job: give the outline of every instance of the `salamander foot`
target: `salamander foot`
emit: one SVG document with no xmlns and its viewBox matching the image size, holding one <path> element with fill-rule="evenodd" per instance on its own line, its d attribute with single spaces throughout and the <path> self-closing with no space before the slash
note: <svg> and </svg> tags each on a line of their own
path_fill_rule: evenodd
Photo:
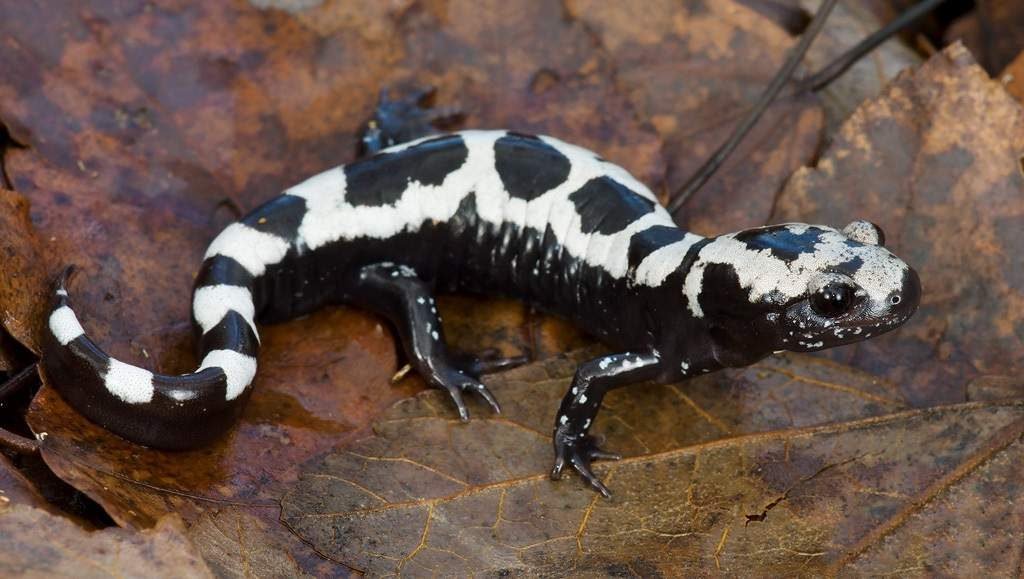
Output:
<svg viewBox="0 0 1024 579">
<path fill-rule="evenodd" d="M 494 396 L 484 384 L 475 378 L 470 376 L 463 370 L 450 369 L 438 372 L 431 377 L 430 382 L 447 391 L 458 409 L 461 421 L 469 421 L 469 413 L 462 395 L 467 392 L 478 394 L 487 402 L 495 413 L 501 413 L 500 406 Z"/>
<path fill-rule="evenodd" d="M 621 455 L 603 450 L 598 445 L 598 441 L 592 436 L 585 434 L 579 434 L 573 435 L 568 428 L 560 427 L 554 436 L 554 444 L 556 457 L 551 474 L 552 480 L 559 480 L 566 463 L 570 464 L 591 487 L 606 498 L 611 498 L 611 493 L 598 477 L 592 472 L 591 465 L 592 460 L 621 460 Z"/>
<path fill-rule="evenodd" d="M 436 133 L 437 127 L 450 128 L 459 122 L 464 116 L 460 109 L 453 107 L 440 107 L 435 109 L 432 105 L 436 91 L 436 87 L 423 87 L 407 95 L 391 99 L 386 89 L 381 92 L 377 107 L 371 119 L 367 122 L 360 138 L 359 151 L 360 156 L 376 153 L 387 147 L 410 141 Z"/>
</svg>

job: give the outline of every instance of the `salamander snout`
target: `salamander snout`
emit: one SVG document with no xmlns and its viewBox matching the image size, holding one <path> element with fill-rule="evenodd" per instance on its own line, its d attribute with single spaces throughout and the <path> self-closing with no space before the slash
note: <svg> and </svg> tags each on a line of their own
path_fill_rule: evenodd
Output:
<svg viewBox="0 0 1024 579">
<path fill-rule="evenodd" d="M 900 290 L 892 292 L 888 299 L 888 303 L 889 315 L 900 320 L 900 323 L 910 318 L 916 310 L 920 302 L 922 291 L 920 279 L 917 273 L 914 269 L 908 267 L 903 275 L 902 286 Z"/>
<path fill-rule="evenodd" d="M 777 328 L 781 350 L 812 351 L 860 341 L 895 329 L 911 318 L 920 303 L 922 291 L 920 278 L 914 270 L 880 244 L 883 237 L 878 227 L 866 222 L 854 222 L 842 232 L 822 231 L 814 241 L 813 248 L 806 249 L 806 285 L 802 295 L 788 303 Z"/>
</svg>

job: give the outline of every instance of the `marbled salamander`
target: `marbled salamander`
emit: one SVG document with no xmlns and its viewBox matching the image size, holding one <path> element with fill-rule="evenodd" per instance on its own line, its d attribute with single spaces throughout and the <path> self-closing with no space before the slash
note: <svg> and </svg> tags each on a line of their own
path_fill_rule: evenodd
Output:
<svg viewBox="0 0 1024 579">
<path fill-rule="evenodd" d="M 580 364 L 554 424 L 555 479 L 568 463 L 602 494 L 609 492 L 590 469 L 591 460 L 616 456 L 598 448 L 588 432 L 608 390 L 648 380 L 671 382 L 722 368 L 747 365 L 779 350 L 812 351 L 860 340 L 894 329 L 909 318 L 919 303 L 920 285 L 916 272 L 882 246 L 882 231 L 866 221 L 855 221 L 841 231 L 826 226 L 784 224 L 706 238 L 679 229 L 649 189 L 621 168 L 584 149 L 553 138 L 502 131 L 466 131 L 403 143 L 351 164 L 323 172 L 290 189 L 225 229 L 210 245 L 195 283 L 192 308 L 202 363 L 194 373 L 179 376 L 159 375 L 109 357 L 85 333 L 69 305 L 65 275 L 56 283 L 44 361 L 47 374 L 65 398 L 90 419 L 132 441 L 166 449 L 193 448 L 219 436 L 235 422 L 251 392 L 259 341 L 256 324 L 298 317 L 329 303 L 348 303 L 377 312 L 393 323 L 411 363 L 430 384 L 448 390 L 463 420 L 468 417 L 461 393 L 478 392 L 498 412 L 498 403 L 478 379 L 480 373 L 509 362 L 461 358 L 448 352 L 433 293 L 463 291 L 516 296 L 570 319 L 617 351 Z"/>
</svg>

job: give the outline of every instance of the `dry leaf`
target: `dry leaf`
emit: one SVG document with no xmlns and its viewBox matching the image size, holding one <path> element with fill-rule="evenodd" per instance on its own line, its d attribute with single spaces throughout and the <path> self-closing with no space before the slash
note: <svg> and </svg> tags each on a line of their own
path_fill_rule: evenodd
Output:
<svg viewBox="0 0 1024 579">
<path fill-rule="evenodd" d="M 43 253 L 35 236 L 29 216 L 29 203 L 25 198 L 12 191 L 0 188 L 0 270 L 3 274 L 0 290 L 0 333 L 6 332 L 25 348 L 38 355 L 40 351 L 40 323 L 44 316 L 46 289 L 46 273 L 41 259 Z"/>
<path fill-rule="evenodd" d="M 154 528 L 140 533 L 131 530 L 113 529 L 92 532 L 83 530 L 70 521 L 36 508 L 15 504 L 0 505 L 0 542 L 5 546 L 0 552 L 0 575 L 11 577 L 73 577 L 77 579 L 132 576 L 145 577 L 214 577 L 187 536 L 180 518 L 172 514 L 158 521 Z"/>
<path fill-rule="evenodd" d="M 964 400 L 967 381 L 981 374 L 1007 374 L 1024 368 L 1024 230 L 1024 179 L 1019 160 L 1024 151 L 1024 110 L 997 81 L 990 80 L 962 46 L 956 44 L 915 70 L 902 75 L 877 98 L 866 103 L 846 122 L 816 167 L 796 172 L 779 199 L 775 221 L 804 220 L 841 226 L 854 219 L 869 219 L 886 231 L 887 245 L 920 272 L 924 291 L 921 308 L 906 327 L 889 335 L 829 352 L 834 357 L 899 383 L 909 401 L 916 406 Z"/>
<path fill-rule="evenodd" d="M 925 572 L 978 574 L 1014 569 L 1004 558 L 1021 544 L 1012 465 L 1019 464 L 1020 407 L 993 401 L 931 410 L 908 409 L 944 400 L 1003 398 L 1021 385 L 978 374 L 1019 372 L 1012 333 L 1021 313 L 1013 249 L 1019 247 L 1018 180 L 994 170 L 1019 141 L 1019 110 L 960 55 L 933 60 L 860 109 L 820 166 L 792 180 L 779 213 L 843 224 L 856 212 L 840 196 L 851 180 L 882 179 L 875 157 L 842 149 L 850 143 L 883 149 L 902 177 L 900 195 L 868 197 L 895 245 L 949 294 L 932 294 L 916 324 L 879 350 L 852 350 L 855 363 L 901 380 L 897 383 L 811 357 L 774 358 L 755 367 L 672 386 L 626 389 L 610 396 L 597 428 L 630 458 L 601 468 L 618 494 L 614 502 L 601 502 L 575 479 L 547 482 L 552 416 L 574 366 L 572 356 L 532 365 L 493 380 L 506 411 L 499 420 L 475 405 L 476 421 L 462 426 L 435 392 L 388 411 L 374 437 L 356 442 L 384 407 L 423 388 L 419 378 L 388 384 L 399 364 L 391 334 L 377 318 L 341 307 L 265 330 L 257 388 L 238 429 L 212 447 L 186 453 L 162 453 L 132 445 L 88 423 L 47 387 L 34 400 L 29 419 L 55 472 L 101 504 L 120 526 L 173 528 L 174 553 L 194 554 L 169 512 L 179 512 L 203 557 L 218 575 L 342 574 L 344 563 L 363 570 L 481 569 L 647 575 L 687 568 L 695 572 L 813 574 L 850 568 L 869 573 L 926 565 Z M 7 150 L 2 162 L 14 188 L 33 202 L 33 224 L 55 263 L 81 266 L 71 294 L 87 328 L 112 354 L 168 372 L 192 368 L 188 289 L 204 246 L 232 216 L 217 205 L 228 198 L 246 209 L 319 170 L 351 159 L 357 130 L 383 87 L 436 84 L 439 103 L 461 105 L 471 127 L 503 126 L 549 133 L 594 148 L 654 185 L 678 181 L 719 141 L 767 82 L 793 40 L 763 16 L 731 2 L 652 3 L 631 21 L 612 3 L 530 1 L 400 0 L 362 4 L 298 2 L 116 4 L 96 0 L 59 11 L 31 3 L 0 4 L 0 120 L 26 148 Z M 817 152 L 823 117 L 815 99 L 802 98 L 779 103 L 732 164 L 690 205 L 687 217 L 700 231 L 715 232 L 765 221 L 780 182 Z M 457 346 L 543 354 L 581 343 L 579 335 L 513 304 L 458 298 L 441 303 Z M 905 191 L 932 191 L 954 171 L 906 169 L 906 152 L 945 133 L 956 136 L 976 160 L 950 195 L 930 205 L 909 203 Z M 967 199 L 977 202 L 969 216 L 988 230 L 965 232 L 950 205 Z M 814 175 L 859 154 L 870 161 L 827 178 Z M 88 539 L 145 542 L 146 536 L 108 529 Z M 979 292 L 958 278 L 955 258 L 992 293 Z M 981 548 L 957 549 L 1003 516 Z M 943 541 L 919 541 L 912 532 L 945 533 Z M 902 117 L 872 125 L 880 110 Z M 50 528 L 42 524 L 25 532 L 26 541 Z M 943 362 L 927 366 L 935 347 Z"/>
<path fill-rule="evenodd" d="M 896 38 L 892 38 L 853 65 L 850 69 L 822 90 L 819 94 L 827 116 L 830 135 L 864 100 L 877 96 L 898 73 L 921 63 L 921 58 Z M 871 8 L 863 2 L 840 2 L 836 6 L 819 38 L 815 40 L 805 59 L 806 69 L 817 71 L 822 69 L 859 42 L 887 23 L 879 19 Z M 809 13 L 815 12 L 821 4 L 821 0 L 794 0 Z"/>
<path fill-rule="evenodd" d="M 665 153 L 669 163 L 666 186 L 673 193 L 726 138 L 763 91 L 782 62 L 793 40 L 769 19 L 731 0 L 680 2 L 668 0 L 645 2 L 643 11 L 628 3 L 610 3 L 591 0 L 572 0 L 566 3 L 571 16 L 585 22 L 614 62 L 616 82 L 644 118 L 648 118 L 665 142 Z M 777 101 L 724 167 L 677 213 L 677 221 L 700 234 L 718 234 L 764 223 L 771 211 L 773 197 L 790 173 L 811 160 L 820 143 L 823 115 L 815 97 L 806 95 Z"/>
<path fill-rule="evenodd" d="M 795 355 L 739 372 L 727 397 L 741 413 L 721 417 L 701 406 L 708 377 L 684 386 L 636 388 L 611 394 L 597 426 L 617 446 L 625 446 L 631 456 L 618 463 L 602 463 L 598 470 L 617 494 L 608 502 L 573 479 L 555 483 L 545 476 L 551 460 L 549 433 L 558 401 L 573 367 L 570 361 L 552 361 L 495 378 L 491 388 L 507 403 L 503 415 L 462 424 L 445 412 L 442 396 L 425 392 L 387 412 L 375 426 L 375 435 L 309 465 L 283 502 L 282 520 L 321 553 L 371 575 L 397 573 L 470 575 L 597 573 L 646 575 L 760 570 L 767 575 L 811 576 L 852 566 L 873 573 L 915 565 L 941 573 L 971 571 L 1001 574 L 1015 567 L 1024 511 L 1009 499 L 1021 491 L 1012 467 L 1023 457 L 1024 409 L 1018 404 L 974 404 L 871 416 L 900 408 L 883 390 L 839 367 Z M 940 543 L 917 541 L 917 529 L 942 526 L 959 530 Z M 809 426 L 837 411 L 815 414 L 819 403 L 843 409 L 842 423 Z M 976 549 L 975 537 L 988 531 L 985 550 Z M 769 375 L 744 389 L 744 376 Z M 932 510 L 944 516 L 941 523 L 932 523 Z M 987 496 L 998 497 L 992 508 L 985 508 Z M 963 517 L 948 510 L 964 504 Z M 890 546 L 895 542 L 908 545 L 904 552 Z"/>
<path fill-rule="evenodd" d="M 420 4 L 398 1 L 366 5 L 285 3 L 117 5 L 95 2 L 60 11 L 21 2 L 0 7 L 0 30 L 6 42 L 0 53 L 0 118 L 24 147 L 7 151 L 3 163 L 15 189 L 32 200 L 35 226 L 55 263 L 79 266 L 70 292 L 86 328 L 112 355 L 169 373 L 194 368 L 188 306 L 191 281 L 206 244 L 232 217 L 217 205 L 227 199 L 249 208 L 313 173 L 352 159 L 358 126 L 368 117 L 382 87 L 436 83 L 439 103 L 463 106 L 469 114 L 468 125 L 540 129 L 594 147 L 650 181 L 664 172 L 660 139 L 644 126 L 608 78 L 610 67 L 581 24 L 562 20 L 558 6 L 545 1 L 493 2 L 487 12 L 478 3 Z M 46 387 L 35 400 L 28 416 L 35 431 L 49 435 L 43 453 L 56 472 L 100 503 L 120 525 L 147 527 L 172 510 L 194 523 L 225 504 L 241 508 L 268 524 L 268 534 L 305 570 L 317 570 L 323 561 L 278 525 L 271 504 L 297 476 L 297 466 L 352 436 L 385 406 L 422 388 L 418 377 L 392 387 L 389 379 L 398 367 L 392 335 L 376 318 L 344 308 L 264 330 L 261 366 L 255 394 L 238 429 L 215 446 L 190 453 L 160 453 L 129 444 L 87 423 Z M 528 346 L 540 356 L 579 342 L 579 335 L 540 319 L 535 327 L 497 337 L 491 328 L 508 320 L 530 320 L 523 306 L 504 303 L 470 325 L 442 307 L 457 345 L 476 347 L 483 332 L 492 336 L 489 344 L 517 354 Z M 492 58 L 506 43 L 522 48 L 511 58 Z M 241 562 L 217 562 L 225 568 L 245 568 Z"/>
</svg>

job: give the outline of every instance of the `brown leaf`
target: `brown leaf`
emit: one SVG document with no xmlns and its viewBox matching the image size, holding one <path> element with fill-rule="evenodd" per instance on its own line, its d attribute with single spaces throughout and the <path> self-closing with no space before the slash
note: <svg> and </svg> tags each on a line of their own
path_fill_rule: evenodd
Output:
<svg viewBox="0 0 1024 579">
<path fill-rule="evenodd" d="M 1018 0 L 976 0 L 974 9 L 956 21 L 946 30 L 945 37 L 949 42 L 963 42 L 976 57 L 983 67 L 992 74 L 997 74 L 1013 60 L 1024 46 L 1024 5 Z"/>
<path fill-rule="evenodd" d="M 29 506 L 8 504 L 0 506 L 0 541 L 5 547 L 0 553 L 0 574 L 7 576 L 74 577 L 78 578 L 135 576 L 156 577 L 214 577 L 187 536 L 180 518 L 172 514 L 160 520 L 153 529 L 141 532 L 117 529 L 90 532 L 79 528 L 68 520 Z"/>
<path fill-rule="evenodd" d="M 624 98 L 613 79 L 617 64 L 596 48 L 585 21 L 568 17 L 560 3 L 537 0 L 453 0 L 420 2 L 403 14 L 398 33 L 405 39 L 406 59 L 398 64 L 391 78 L 410 79 L 439 86 L 439 102 L 457 103 L 469 114 L 465 125 L 479 127 L 499 126 L 520 130 L 544 132 L 589 147 L 620 164 L 643 181 L 657 184 L 665 173 L 661 139 L 638 117 L 630 101 Z"/>
<path fill-rule="evenodd" d="M 31 482 L 20 473 L 6 456 L 0 454 L 0 508 L 11 503 L 25 505 L 48 510 L 50 507 L 45 499 L 38 491 Z"/>
<path fill-rule="evenodd" d="M 9 372 L 18 368 L 21 364 L 18 353 L 19 349 L 23 347 L 4 331 L 0 330 L 0 373 L 5 372 Z"/>
<path fill-rule="evenodd" d="M 273 523 L 239 509 L 227 508 L 222 510 L 213 510 L 205 513 L 189 527 L 188 534 L 213 572 L 216 577 L 290 577 L 307 576 L 306 572 L 290 553 L 289 549 L 295 549 L 294 540 L 273 531 Z M 318 567 L 309 570 L 317 576 L 337 575 L 336 565 L 323 559 Z"/>
<path fill-rule="evenodd" d="M 632 389 L 611 395 L 599 426 L 631 459 L 604 468 L 620 502 L 600 503 L 575 480 L 548 483 L 552 415 L 573 368 L 572 357 L 536 364 L 494 380 L 507 413 L 494 420 L 477 404 L 473 424 L 455 424 L 448 401 L 433 393 L 389 411 L 375 438 L 355 442 L 384 407 L 423 388 L 419 377 L 388 385 L 399 364 L 390 332 L 375 317 L 338 307 L 266 330 L 255 393 L 238 429 L 214 446 L 188 453 L 162 453 L 132 445 L 88 423 L 46 387 L 33 402 L 29 422 L 45 436 L 42 452 L 54 471 L 101 504 L 121 526 L 139 528 L 158 524 L 166 513 L 179 511 L 203 556 L 218 574 L 337 574 L 339 561 L 370 570 L 392 568 L 410 552 L 409 570 L 439 565 L 452 552 L 468 558 L 442 568 L 449 574 L 480 561 L 515 569 L 564 570 L 576 553 L 578 571 L 649 574 L 675 563 L 739 573 L 755 565 L 789 574 L 827 570 L 827 565 L 888 563 L 883 542 L 965 480 L 1008 495 L 1016 489 L 986 470 L 1009 454 L 1018 407 L 991 403 L 909 413 L 916 390 L 808 357 L 772 359 L 757 367 L 673 387 Z M 248 208 L 317 171 L 350 159 L 356 130 L 384 86 L 437 84 L 440 104 L 461 104 L 471 126 L 501 126 L 546 132 L 596 149 L 652 184 L 662 183 L 669 153 L 676 182 L 712 148 L 759 93 L 793 40 L 761 16 L 728 2 L 662 2 L 630 21 L 614 3 L 529 1 L 403 0 L 360 4 L 295 2 L 116 4 L 95 0 L 58 10 L 31 3 L 0 3 L 0 118 L 25 148 L 6 152 L 6 169 L 15 188 L 33 201 L 33 220 L 54 261 L 81 266 L 71 292 L 86 327 L 114 355 L 171 373 L 192 367 L 187 290 L 205 245 L 232 216 L 216 208 L 226 198 Z M 693 205 L 693 222 L 705 232 L 764 222 L 779 182 L 816 151 L 823 121 L 815 100 L 781 102 L 732 165 Z M 506 353 L 562 351 L 580 337 L 507 301 L 491 307 L 460 297 L 441 304 L 457 344 L 466 349 L 493 345 Z M 366 535 L 333 536 L 332 523 L 366 523 Z M 1013 386 L 985 384 L 974 391 L 996 399 Z M 294 535 L 278 521 L 282 496 Z M 356 511 L 379 500 L 401 507 Z M 987 520 L 977 508 L 962 524 Z M 491 529 L 500 510 L 500 534 Z"/>
<path fill-rule="evenodd" d="M 29 217 L 29 202 L 15 192 L 0 188 L 0 271 L 4 272 L 0 280 L 0 333 L 6 332 L 23 346 L 38 355 L 40 351 L 40 323 L 44 316 L 46 289 L 46 272 L 41 260 L 42 254 Z"/>
<path fill-rule="evenodd" d="M 816 167 L 796 172 L 779 199 L 775 220 L 820 222 L 841 227 L 853 219 L 867 219 L 880 224 L 887 234 L 887 245 L 919 271 L 925 291 L 920 310 L 907 326 L 884 337 L 830 351 L 830 355 L 900 384 L 905 396 L 914 406 L 964 400 L 967 381 L 980 374 L 1010 374 L 1024 367 L 1024 255 L 1019 250 L 1024 244 L 1024 180 L 1019 159 L 1024 150 L 1024 111 L 996 81 L 990 80 L 961 45 L 946 49 L 917 70 L 900 76 L 881 96 L 864 104 L 843 126 Z"/>
<path fill-rule="evenodd" d="M 287 485 L 297 477 L 296 465 L 322 453 L 351 436 L 369 416 L 422 387 L 412 380 L 393 387 L 388 383 L 396 367 L 393 339 L 381 323 L 367 315 L 346 308 L 322 311 L 307 319 L 268 327 L 261 333 L 265 355 L 252 397 L 238 425 L 227 437 L 208 447 L 188 452 L 162 452 L 133 445 L 93 424 L 69 407 L 57 393 L 45 387 L 33 402 L 28 415 L 34 431 L 46 433 L 41 452 L 54 471 L 101 503 L 118 523 L 128 526 L 148 527 L 167 512 L 177 512 L 190 522 L 207 510 L 222 505 L 250 506 L 257 512 L 272 506 L 280 485 Z"/>
<path fill-rule="evenodd" d="M 666 188 L 673 193 L 728 136 L 746 111 L 752 107 L 782 62 L 793 40 L 769 19 L 731 0 L 680 2 L 669 0 L 644 3 L 643 11 L 628 3 L 611 3 L 594 0 L 572 0 L 566 3 L 571 15 L 588 25 L 615 65 L 615 79 L 642 116 L 649 119 L 664 140 L 669 166 Z M 738 150 L 677 215 L 677 221 L 698 233 L 711 235 L 764 223 L 769 215 L 773 198 L 791 172 L 811 160 L 819 144 L 823 122 L 822 112 L 815 96 L 780 99 L 766 114 Z"/>
<path fill-rule="evenodd" d="M 462 424 L 443 411 L 442 397 L 426 392 L 388 412 L 375 426 L 375 435 L 310 465 L 283 501 L 282 520 L 325 555 L 372 575 L 393 573 L 502 574 L 518 571 L 538 574 L 630 572 L 641 575 L 723 572 L 740 574 L 756 568 L 767 575 L 816 575 L 832 567 L 894 568 L 914 562 L 937 570 L 975 567 L 997 573 L 1014 568 L 1016 552 L 1005 548 L 1019 540 L 1021 507 L 1011 503 L 991 511 L 980 508 L 986 492 L 1009 498 L 1020 490 L 1007 469 L 1023 456 L 1024 410 L 1019 404 L 976 404 L 872 416 L 900 408 L 889 390 L 844 369 L 806 357 L 781 358 L 738 373 L 724 395 L 719 385 L 715 403 L 725 398 L 738 413 L 718 416 L 706 406 L 714 377 L 695 380 L 685 390 L 677 386 L 641 388 L 611 394 L 598 425 L 632 457 L 597 467 L 617 495 L 610 502 L 584 488 L 574 477 L 554 484 L 545 475 L 551 462 L 549 432 L 558 400 L 573 368 L 572 360 L 552 360 L 493 379 L 492 387 L 506 404 L 503 415 Z M 917 544 L 906 554 L 887 548 L 891 540 L 909 540 L 929 509 L 963 499 L 969 506 L 958 528 L 974 533 L 1000 521 L 1016 521 L 992 535 L 987 554 L 976 551 L 955 556 L 973 535 L 950 535 L 942 545 Z M 848 422 L 812 427 L 838 410 Z"/>
<path fill-rule="evenodd" d="M 831 135 L 844 120 L 848 118 L 862 102 L 879 94 L 888 83 L 902 71 L 920 64 L 921 58 L 896 38 L 891 38 L 855 64 L 847 71 L 819 93 L 825 110 L 829 128 L 827 132 Z M 812 71 L 820 70 L 885 24 L 865 2 L 839 2 L 830 16 L 826 27 L 812 45 L 805 59 L 806 68 Z M 809 13 L 815 12 L 821 4 L 821 0 L 793 0 Z"/>
<path fill-rule="evenodd" d="M 522 302 L 515 300 L 502 300 L 466 295 L 441 296 L 438 301 L 444 321 L 445 332 L 454 349 L 469 352 L 496 350 L 505 356 L 529 356 L 535 360 L 541 360 L 575 349 L 591 345 L 593 341 L 566 320 L 538 313 Z"/>
<path fill-rule="evenodd" d="M 5 168 L 15 189 L 32 200 L 35 225 L 55 262 L 80 267 L 70 293 L 88 332 L 114 356 L 168 373 L 194 368 L 188 306 L 192 277 L 206 244 L 232 217 L 217 207 L 225 198 L 249 208 L 316 172 L 352 159 L 357 129 L 369 115 L 382 87 L 436 83 L 440 105 L 460 105 L 469 112 L 468 126 L 504 126 L 549 132 L 593 147 L 651 181 L 664 174 L 660 138 L 642 124 L 608 78 L 610 67 L 581 24 L 562 19 L 559 5 L 544 1 L 419 3 L 399 0 L 360 5 L 277 2 L 137 5 L 88 1 L 63 10 L 23 3 L 0 5 L 0 69 L 0 118 L 24 147 L 5 152 Z M 88 423 L 45 386 L 31 407 L 28 421 L 37 432 L 47 432 L 43 455 L 58 474 L 99 502 L 120 525 L 148 527 L 169 511 L 180 512 L 187 522 L 207 520 L 213 508 L 240 508 L 266 524 L 269 536 L 306 571 L 315 572 L 323 561 L 278 525 L 272 504 L 297 477 L 297 466 L 353 436 L 385 407 L 423 387 L 418 377 L 392 387 L 388 381 L 398 367 L 392 333 L 375 318 L 346 309 L 336 309 L 263 331 L 263 352 L 254 396 L 238 429 L 217 445 L 190 453 L 163 453 L 128 444 Z M 475 349 L 483 332 L 506 353 L 519 353 L 528 344 L 541 355 L 579 342 L 579 335 L 541 318 L 534 336 L 511 330 L 505 338 L 487 330 L 507 320 L 527 320 L 525 308 L 503 304 L 468 323 L 452 311 L 454 343 Z M 518 46 L 515 56 L 504 56 L 508 46 Z"/>
<path fill-rule="evenodd" d="M 1009 64 L 1004 70 L 1000 77 L 1009 92 L 1020 102 L 1024 103 L 1024 52 L 1021 52 L 1014 61 Z M 1024 165 L 1021 170 L 1024 171 Z"/>
</svg>

